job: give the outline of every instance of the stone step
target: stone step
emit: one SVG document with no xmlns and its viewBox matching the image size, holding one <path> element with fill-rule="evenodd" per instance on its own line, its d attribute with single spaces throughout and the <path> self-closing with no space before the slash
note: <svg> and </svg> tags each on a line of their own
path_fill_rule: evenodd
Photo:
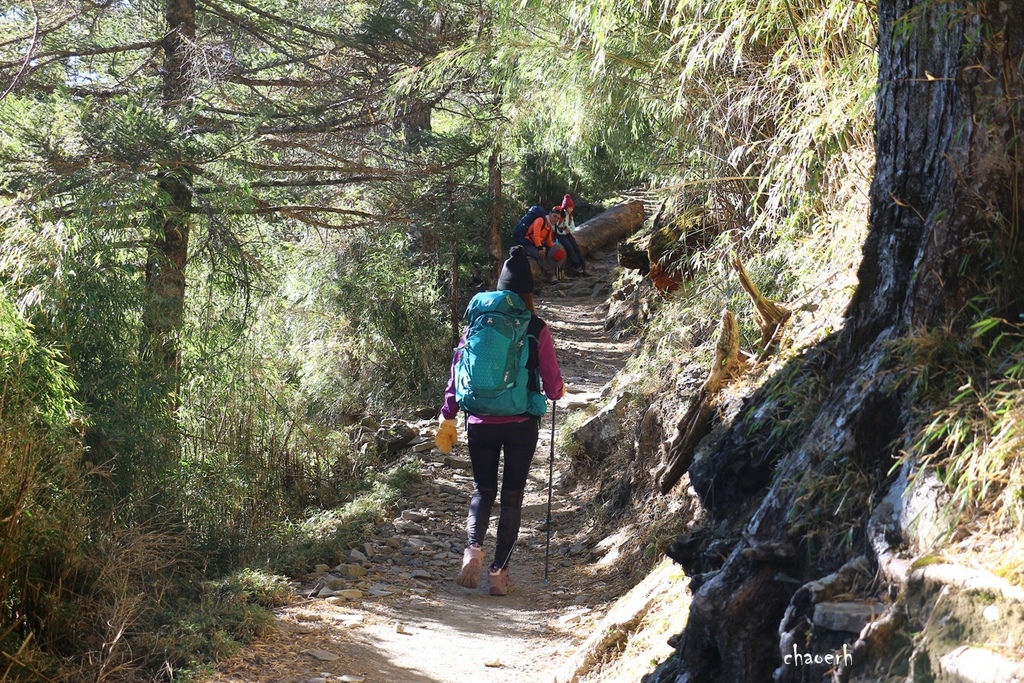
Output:
<svg viewBox="0 0 1024 683">
<path fill-rule="evenodd" d="M 833 631 L 855 633 L 859 634 L 868 623 L 884 614 L 887 608 L 884 604 L 877 602 L 819 602 L 815 607 L 812 621 L 818 627 Z"/>
<path fill-rule="evenodd" d="M 949 652 L 940 659 L 941 672 L 957 683 L 1024 683 L 1024 663 L 1009 659 L 999 653 L 975 647 L 963 646 Z"/>
</svg>

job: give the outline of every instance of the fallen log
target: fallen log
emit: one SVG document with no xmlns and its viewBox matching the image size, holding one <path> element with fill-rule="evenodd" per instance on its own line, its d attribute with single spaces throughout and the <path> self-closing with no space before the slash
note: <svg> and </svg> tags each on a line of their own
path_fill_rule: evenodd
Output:
<svg viewBox="0 0 1024 683">
<path fill-rule="evenodd" d="M 643 225 L 645 215 L 643 202 L 633 201 L 610 208 L 576 227 L 575 235 L 577 243 L 584 257 L 589 255 L 606 246 L 629 236 Z M 536 283 L 544 282 L 539 264 L 531 258 L 531 269 Z"/>
<path fill-rule="evenodd" d="M 630 235 L 642 226 L 645 218 L 644 203 L 639 201 L 631 201 L 611 208 L 583 223 L 576 228 L 575 234 L 576 240 L 584 256 L 591 254 Z"/>
</svg>

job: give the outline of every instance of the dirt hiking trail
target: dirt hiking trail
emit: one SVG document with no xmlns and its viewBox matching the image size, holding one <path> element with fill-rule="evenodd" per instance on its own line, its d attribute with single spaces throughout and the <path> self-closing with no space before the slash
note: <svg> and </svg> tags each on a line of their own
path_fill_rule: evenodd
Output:
<svg viewBox="0 0 1024 683">
<path fill-rule="evenodd" d="M 556 451 L 553 462 L 552 517 L 548 582 L 544 581 L 551 418 L 550 410 L 541 423 L 541 436 L 527 489 L 520 538 L 509 568 L 519 589 L 506 597 L 489 596 L 486 570 L 476 591 L 455 585 L 465 541 L 465 519 L 472 487 L 462 419 L 459 423 L 459 442 L 449 458 L 432 448 L 434 419 L 419 423 L 420 439 L 417 456 L 426 462 L 422 484 L 405 499 L 393 523 L 382 525 L 371 541 L 328 573 L 325 566 L 304 581 L 293 603 L 277 610 L 278 631 L 216 667 L 211 683 L 270 681 L 285 683 L 330 683 L 334 681 L 377 683 L 550 683 L 589 631 L 588 627 L 630 586 L 618 585 L 613 571 L 582 561 L 591 544 L 584 540 L 587 523 L 581 503 L 562 483 L 568 461 Z M 595 400 L 632 350 L 632 341 L 612 341 L 603 328 L 611 274 L 616 264 L 614 251 L 591 257 L 589 277 L 544 286 L 535 298 L 539 315 L 547 322 L 555 339 L 556 353 L 570 394 L 555 409 L 559 428 L 568 415 Z M 485 547 L 485 565 L 493 559 L 497 503 Z M 338 563 L 340 558 L 324 558 L 324 563 Z"/>
</svg>

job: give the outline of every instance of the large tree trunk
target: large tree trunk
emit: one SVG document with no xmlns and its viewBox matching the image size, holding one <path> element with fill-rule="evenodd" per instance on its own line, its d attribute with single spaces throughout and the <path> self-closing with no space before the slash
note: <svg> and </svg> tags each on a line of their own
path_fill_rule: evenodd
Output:
<svg viewBox="0 0 1024 683">
<path fill-rule="evenodd" d="M 429 133 L 432 129 L 432 105 L 419 99 L 411 94 L 404 102 L 399 120 L 407 147 L 415 149 L 422 147 L 425 133 Z"/>
<path fill-rule="evenodd" d="M 789 453 L 773 456 L 747 434 L 759 431 L 755 416 L 742 418 L 703 457 L 705 463 L 723 462 L 706 479 L 728 481 L 732 461 L 778 458 L 772 486 L 758 492 L 763 498 L 722 568 L 696 591 L 676 657 L 663 664 L 647 681 L 750 683 L 770 681 L 781 660 L 778 627 L 795 587 L 787 584 L 788 577 L 823 575 L 798 517 L 800 482 L 817 477 L 820 483 L 845 460 L 854 462 L 871 477 L 875 492 L 883 491 L 893 448 L 905 422 L 904 395 L 885 393 L 876 379 L 887 369 L 894 342 L 920 327 L 964 330 L 970 299 L 994 291 L 1003 292 L 1002 307 L 1019 313 L 1019 199 L 1021 188 L 1019 103 L 1024 89 L 1019 65 L 1024 57 L 1024 17 L 1012 3 L 935 3 L 930 0 L 882 0 L 879 4 L 879 87 L 877 97 L 876 169 L 871 192 L 871 220 L 859 274 L 860 282 L 843 333 L 801 362 L 819 362 L 826 395 L 815 418 Z M 758 554 L 759 545 L 787 542 L 804 546 L 794 558 Z M 751 404 L 770 400 L 770 391 L 752 396 Z"/>
<path fill-rule="evenodd" d="M 888 326 L 904 331 L 912 325 L 946 324 L 969 298 L 987 289 L 980 279 L 994 266 L 1000 289 L 1013 295 L 1012 307 L 1018 307 L 1019 293 L 1018 278 L 1021 176 L 1020 105 L 1022 77 L 1019 67 L 1024 39 L 1024 14 L 999 1 L 938 3 L 901 1 L 880 3 L 881 32 L 875 175 L 872 191 L 871 225 L 859 274 L 860 283 L 850 311 L 855 345 L 863 347 Z M 915 29 L 902 39 L 892 36 L 908 18 Z"/>
<path fill-rule="evenodd" d="M 490 237 L 489 246 L 493 278 L 492 282 L 496 282 L 500 273 L 505 258 L 503 253 L 501 231 L 502 199 L 502 174 L 500 162 L 501 145 L 497 143 L 492 150 L 488 162 L 488 177 L 489 233 Z"/>
<path fill-rule="evenodd" d="M 143 356 L 151 363 L 157 383 L 170 393 L 177 388 L 179 361 L 178 338 L 182 323 L 185 289 L 185 270 L 188 254 L 193 195 L 192 184 L 192 171 L 184 161 L 176 165 L 170 163 L 156 175 L 163 201 L 152 209 L 156 226 L 148 254 L 146 271 L 147 305 L 144 315 L 145 335 L 143 342 Z M 176 116 L 193 97 L 191 84 L 194 77 L 194 56 L 196 51 L 195 8 L 193 0 L 168 0 L 165 10 L 169 31 L 162 41 L 165 55 L 163 70 L 163 106 L 169 116 Z"/>
</svg>

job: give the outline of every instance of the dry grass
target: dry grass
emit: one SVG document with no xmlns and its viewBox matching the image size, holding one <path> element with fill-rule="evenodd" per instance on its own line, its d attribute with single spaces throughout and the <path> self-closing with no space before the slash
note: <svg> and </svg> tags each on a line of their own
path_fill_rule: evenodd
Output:
<svg viewBox="0 0 1024 683">
<path fill-rule="evenodd" d="M 949 492 L 945 516 L 953 522 L 946 551 L 957 556 L 962 563 L 984 567 L 1018 583 L 1024 578 L 1024 553 L 1019 542 L 1024 529 L 1024 363 L 1020 359 L 1024 344 L 1020 340 L 1020 329 L 1005 324 L 983 321 L 974 326 L 974 336 L 948 329 L 917 331 L 898 344 L 899 365 L 892 373 L 918 401 L 917 415 L 904 438 L 909 445 L 899 462 L 911 462 L 916 470 L 934 471 Z"/>
</svg>

